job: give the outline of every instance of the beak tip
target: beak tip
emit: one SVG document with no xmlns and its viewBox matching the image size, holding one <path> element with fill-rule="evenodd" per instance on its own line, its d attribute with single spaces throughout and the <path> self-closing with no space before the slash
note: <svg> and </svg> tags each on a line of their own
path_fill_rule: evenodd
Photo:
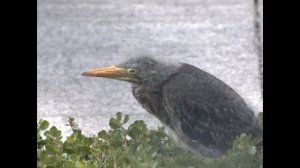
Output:
<svg viewBox="0 0 300 168">
<path fill-rule="evenodd" d="M 88 73 L 86 72 L 81 73 L 82 76 L 88 76 Z"/>
</svg>

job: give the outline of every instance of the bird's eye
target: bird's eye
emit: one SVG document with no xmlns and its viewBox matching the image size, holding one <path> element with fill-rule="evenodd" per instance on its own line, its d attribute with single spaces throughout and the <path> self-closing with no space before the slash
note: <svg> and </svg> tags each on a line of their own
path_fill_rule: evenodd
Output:
<svg viewBox="0 0 300 168">
<path fill-rule="evenodd" d="M 132 68 L 131 68 L 128 70 L 130 74 L 134 74 L 138 71 Z"/>
</svg>

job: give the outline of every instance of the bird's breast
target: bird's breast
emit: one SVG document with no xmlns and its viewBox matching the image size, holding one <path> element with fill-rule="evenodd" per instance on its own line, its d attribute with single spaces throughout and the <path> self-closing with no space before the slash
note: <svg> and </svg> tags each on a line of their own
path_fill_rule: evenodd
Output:
<svg viewBox="0 0 300 168">
<path fill-rule="evenodd" d="M 159 101 L 161 98 L 155 91 L 146 87 L 139 86 L 135 86 L 132 91 L 134 96 L 137 100 L 148 112 L 152 114 L 157 115 L 158 112 L 159 114 L 159 107 L 161 106 L 161 102 Z"/>
<path fill-rule="evenodd" d="M 156 117 L 158 119 L 163 123 L 167 125 L 169 125 L 169 116 L 162 106 L 162 98 L 161 94 L 162 92 L 160 89 L 156 88 L 152 88 L 140 86 L 133 86 L 132 88 L 132 92 L 137 101 L 141 104 L 144 109 L 152 115 Z"/>
</svg>

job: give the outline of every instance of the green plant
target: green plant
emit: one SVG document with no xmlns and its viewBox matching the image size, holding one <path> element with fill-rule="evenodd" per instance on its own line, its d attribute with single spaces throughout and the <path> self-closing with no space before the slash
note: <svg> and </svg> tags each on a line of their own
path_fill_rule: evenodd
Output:
<svg viewBox="0 0 300 168">
<path fill-rule="evenodd" d="M 233 148 L 220 158 L 214 159 L 201 159 L 191 153 L 176 147 L 169 139 L 165 133 L 163 127 L 153 130 L 149 130 L 143 120 L 137 120 L 126 128 L 123 125 L 129 121 L 129 115 L 124 116 L 119 111 L 115 117 L 111 118 L 109 122 L 110 130 L 106 131 L 102 130 L 96 135 L 89 137 L 84 136 L 73 118 L 69 118 L 68 123 L 74 132 L 70 135 L 63 142 L 61 132 L 54 126 L 50 128 L 48 121 L 42 119 L 38 121 L 37 132 L 37 166 L 40 168 L 193 168 L 233 168 L 237 167 L 242 168 L 257 168 L 262 167 L 263 155 L 263 146 L 257 147 L 257 143 L 261 141 L 261 138 L 252 139 L 251 137 L 243 134 L 234 141 Z"/>
</svg>

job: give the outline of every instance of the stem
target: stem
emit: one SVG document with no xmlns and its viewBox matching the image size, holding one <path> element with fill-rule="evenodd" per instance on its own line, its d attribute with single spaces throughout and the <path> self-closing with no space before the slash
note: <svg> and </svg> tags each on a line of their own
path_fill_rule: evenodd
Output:
<svg viewBox="0 0 300 168">
<path fill-rule="evenodd" d="M 128 142 L 126 138 L 125 128 L 124 130 L 123 126 L 121 126 L 122 134 L 123 134 L 124 142 L 125 150 L 128 151 Z"/>
</svg>

